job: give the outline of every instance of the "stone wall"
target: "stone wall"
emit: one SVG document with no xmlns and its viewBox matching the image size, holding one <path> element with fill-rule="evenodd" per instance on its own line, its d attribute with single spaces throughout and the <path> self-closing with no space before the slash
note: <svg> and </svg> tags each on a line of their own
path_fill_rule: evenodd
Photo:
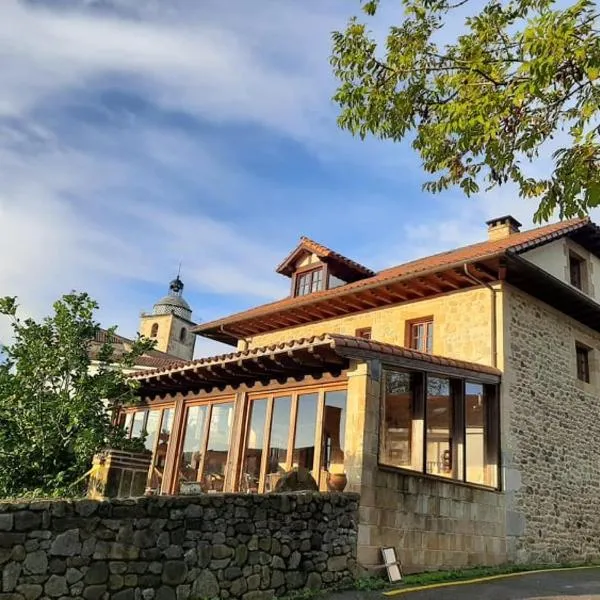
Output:
<svg viewBox="0 0 600 600">
<path fill-rule="evenodd" d="M 504 500 L 502 493 L 400 472 L 378 468 L 373 474 L 371 486 L 362 486 L 359 537 L 359 559 L 361 563 L 376 562 L 381 546 L 395 546 L 405 572 L 418 572 L 426 570 L 449 569 L 506 563 L 505 521 Z"/>
<path fill-rule="evenodd" d="M 600 335 L 520 291 L 505 286 L 504 315 L 505 357 L 502 400 L 503 460 L 507 514 L 507 530 L 510 559 L 519 562 L 554 562 L 600 559 L 600 519 L 598 510 L 600 495 L 600 463 L 598 449 L 600 437 L 600 374 L 599 369 Z M 576 375 L 575 348 L 576 341 L 591 348 L 591 384 L 578 380 Z"/>
<path fill-rule="evenodd" d="M 310 324 L 281 330 L 256 336 L 248 340 L 250 348 L 326 333 L 338 333 L 348 335 L 354 335 L 357 329 L 368 327 L 372 328 L 372 338 L 378 341 L 405 346 L 406 322 L 415 319 L 432 316 L 434 322 L 433 353 L 440 355 L 488 365 L 491 363 L 491 292 L 486 288 L 475 288 L 450 293 L 435 297 L 362 312 L 344 317 L 325 320 Z"/>
<path fill-rule="evenodd" d="M 0 567 L 2 574 L 1 600 L 35 600 L 39 598 L 70 598 L 129 600 L 173 600 L 227 598 L 262 600 L 286 595 L 295 590 L 305 588 L 317 589 L 351 581 L 355 571 L 356 555 L 358 496 L 354 494 L 322 494 L 309 492 L 255 496 L 238 494 L 206 495 L 199 497 L 156 497 L 98 502 L 90 500 L 0 504 Z"/>
</svg>

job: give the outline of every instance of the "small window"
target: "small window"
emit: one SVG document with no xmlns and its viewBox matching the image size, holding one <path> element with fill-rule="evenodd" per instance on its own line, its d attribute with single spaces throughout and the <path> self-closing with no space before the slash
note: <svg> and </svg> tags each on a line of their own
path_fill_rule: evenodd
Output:
<svg viewBox="0 0 600 600">
<path fill-rule="evenodd" d="M 590 352 L 589 348 L 583 346 L 578 344 L 576 347 L 576 354 L 577 378 L 582 381 L 589 383 L 590 381 L 589 354 Z"/>
<path fill-rule="evenodd" d="M 361 338 L 363 339 L 370 340 L 371 338 L 371 330 L 370 326 L 365 328 L 361 328 L 357 329 L 355 333 L 355 337 Z"/>
<path fill-rule="evenodd" d="M 421 321 L 413 321 L 408 323 L 407 332 L 407 346 L 414 350 L 425 353 L 432 353 L 433 349 L 433 319 L 429 318 Z"/>
<path fill-rule="evenodd" d="M 156 323 L 154 323 L 151 328 L 151 332 L 150 337 L 152 338 L 156 338 L 158 333 L 158 324 Z"/>
<path fill-rule="evenodd" d="M 180 331 L 179 340 L 180 342 L 184 343 L 186 340 L 186 335 L 187 333 L 185 328 L 183 326 Z"/>
<path fill-rule="evenodd" d="M 315 292 L 323 290 L 323 271 L 321 267 L 298 275 L 296 281 L 296 296 L 303 296 Z"/>
<path fill-rule="evenodd" d="M 574 253 L 569 253 L 569 265 L 570 283 L 578 289 L 583 290 L 584 277 L 585 261 Z"/>
</svg>

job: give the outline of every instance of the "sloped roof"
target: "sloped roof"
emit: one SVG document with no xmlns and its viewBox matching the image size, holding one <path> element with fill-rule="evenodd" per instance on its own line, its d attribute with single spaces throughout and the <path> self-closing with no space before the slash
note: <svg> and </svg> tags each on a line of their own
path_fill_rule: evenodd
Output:
<svg viewBox="0 0 600 600">
<path fill-rule="evenodd" d="M 295 267 L 294 263 L 303 252 L 307 252 L 312 253 L 325 262 L 329 261 L 334 262 L 343 267 L 352 275 L 352 280 L 373 276 L 375 272 L 355 261 L 346 257 L 319 243 L 305 236 L 302 236 L 298 245 L 277 268 L 276 272 L 290 277 Z"/>
<path fill-rule="evenodd" d="M 196 387 L 200 389 L 229 385 L 233 386 L 266 378 L 287 377 L 317 371 L 340 371 L 348 366 L 348 358 L 364 359 L 378 358 L 386 362 L 410 368 L 449 374 L 472 374 L 490 382 L 499 381 L 501 372 L 496 368 L 481 364 L 418 352 L 399 346 L 351 336 L 327 333 L 319 335 L 251 349 L 199 359 L 185 363 L 174 364 L 158 369 L 134 373 L 129 376 L 141 383 L 140 394 L 167 393 Z"/>
<path fill-rule="evenodd" d="M 136 366 L 142 367 L 157 368 L 165 367 L 176 362 L 181 364 L 182 360 L 179 357 L 156 350 L 151 350 L 136 359 Z M 94 341 L 100 344 L 111 343 L 109 344 L 124 346 L 134 344 L 133 340 L 109 331 L 100 327 L 96 332 Z M 94 350 L 91 355 L 94 356 Z"/>
<path fill-rule="evenodd" d="M 303 310 L 330 300 L 358 294 L 364 291 L 381 289 L 393 283 L 416 279 L 427 274 L 440 272 L 467 264 L 471 264 L 497 258 L 508 252 L 513 253 L 520 253 L 585 228 L 592 228 L 596 234 L 599 229 L 587 218 L 578 218 L 547 225 L 526 231 L 513 234 L 504 238 L 477 243 L 422 258 L 380 271 L 372 276 L 335 288 L 329 289 L 303 296 L 289 297 L 199 325 L 193 329 L 194 333 L 233 344 L 236 337 L 244 337 L 244 330 L 248 335 L 284 327 L 275 323 L 270 327 L 259 331 L 254 325 L 272 315 L 293 314 L 293 311 Z M 239 326 L 240 334 L 233 330 Z"/>
</svg>

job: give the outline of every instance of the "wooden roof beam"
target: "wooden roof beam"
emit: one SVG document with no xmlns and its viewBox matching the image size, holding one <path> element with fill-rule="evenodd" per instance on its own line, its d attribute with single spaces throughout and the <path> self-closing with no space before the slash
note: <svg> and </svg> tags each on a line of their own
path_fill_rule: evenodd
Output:
<svg viewBox="0 0 600 600">
<path fill-rule="evenodd" d="M 406 301 L 410 298 L 407 295 L 399 291 L 399 289 L 394 287 L 390 285 L 387 285 L 382 288 L 384 290 L 391 295 L 394 299 L 398 299 L 402 301 Z"/>
<path fill-rule="evenodd" d="M 417 284 L 435 293 L 442 293 L 444 290 L 440 287 L 428 279 L 426 278 L 420 278 L 417 280 Z"/>
<path fill-rule="evenodd" d="M 452 272 L 447 272 L 442 274 L 433 274 L 432 276 L 435 280 L 448 286 L 450 289 L 455 290 L 460 289 L 462 286 L 460 282 L 456 278 L 452 276 Z"/>
<path fill-rule="evenodd" d="M 371 308 L 375 308 L 380 306 L 380 303 L 373 299 L 373 298 L 368 291 L 363 291 L 355 294 L 355 297 L 366 304 Z"/>
<path fill-rule="evenodd" d="M 334 302 L 340 304 L 342 309 L 346 310 L 349 308 L 353 310 L 357 310 L 361 311 L 367 309 L 368 307 L 360 304 L 360 299 L 357 298 L 355 299 L 347 297 L 335 297 L 330 299 L 330 303 L 335 306 Z"/>
</svg>

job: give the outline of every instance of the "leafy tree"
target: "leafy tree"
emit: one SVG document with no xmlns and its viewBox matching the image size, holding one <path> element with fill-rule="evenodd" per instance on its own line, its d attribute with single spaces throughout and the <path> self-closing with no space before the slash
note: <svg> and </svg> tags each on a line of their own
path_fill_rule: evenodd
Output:
<svg viewBox="0 0 600 600">
<path fill-rule="evenodd" d="M 345 30 L 333 32 L 332 63 L 339 85 L 334 98 L 340 105 L 339 126 L 363 137 L 369 134 L 396 142 L 411 134 L 413 147 L 420 155 L 426 171 L 437 176 L 423 186 L 433 193 L 458 184 L 468 196 L 479 191 L 481 183 L 489 188 L 513 181 L 523 198 L 538 200 L 537 221 L 548 220 L 557 208 L 561 217 L 582 216 L 600 203 L 600 143 L 598 130 L 600 110 L 600 38 L 595 0 L 578 0 L 567 7 L 557 7 L 553 0 L 402 0 L 406 19 L 390 27 L 384 44 L 378 44 L 364 22 L 353 16 Z M 551 174 L 533 177 L 528 165 L 553 147 Z M 367 20 L 379 10 L 379 0 L 372 0 L 362 3 Z"/>
<path fill-rule="evenodd" d="M 90 467 L 93 454 L 106 446 L 125 447 L 123 430 L 111 424 L 111 409 L 115 403 L 126 404 L 134 400 L 134 386 L 123 373 L 123 368 L 135 366 L 135 359 L 153 347 L 153 341 L 142 339 L 136 340 L 129 351 L 116 357 L 114 346 L 108 343 L 101 345 L 97 353 L 98 364 L 94 369 L 90 353 L 99 326 L 93 319 L 93 313 L 99 306 L 86 293 L 72 293 L 64 296 L 53 305 L 54 313 L 40 322 L 19 318 L 16 297 L 0 298 L 0 313 L 12 319 L 13 342 L 0 348 L 0 496 L 72 493 L 74 485 Z"/>
</svg>

